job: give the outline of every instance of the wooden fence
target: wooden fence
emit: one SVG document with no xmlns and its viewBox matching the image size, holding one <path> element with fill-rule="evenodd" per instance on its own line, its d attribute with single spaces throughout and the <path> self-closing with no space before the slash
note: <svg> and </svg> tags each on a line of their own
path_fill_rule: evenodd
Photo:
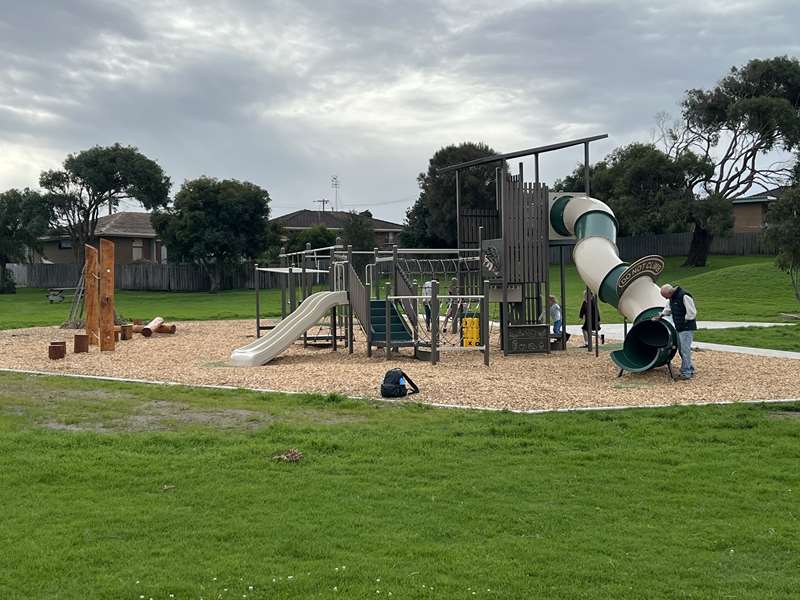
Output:
<svg viewBox="0 0 800 600">
<path fill-rule="evenodd" d="M 192 264 L 160 264 L 139 263 L 126 265 L 116 265 L 116 289 L 150 291 L 208 291 L 210 287 L 209 276 L 200 266 Z M 655 254 L 667 257 L 686 255 L 691 241 L 692 233 L 679 233 L 628 237 L 618 238 L 617 243 L 621 258 L 627 262 L 646 255 Z M 36 288 L 75 287 L 80 276 L 80 267 L 68 264 L 29 264 L 25 265 L 14 265 L 13 271 L 19 284 Z M 761 233 L 736 233 L 726 237 L 713 239 L 711 254 L 726 255 L 771 255 Z M 239 263 L 225 271 L 222 284 L 223 289 L 254 288 L 254 276 L 253 263 Z M 261 272 L 260 286 L 265 289 L 279 289 L 281 274 Z M 558 264 L 558 248 L 550 248 L 550 264 Z M 315 283 L 327 283 L 327 274 L 313 275 Z M 571 248 L 566 248 L 564 254 L 566 262 L 571 262 Z M 322 269 L 327 269 L 327 263 L 318 265 Z"/>
<path fill-rule="evenodd" d="M 692 239 L 692 232 L 665 234 L 622 237 L 617 240 L 617 245 L 621 258 L 626 261 L 632 261 L 643 256 L 654 254 L 666 257 L 679 256 L 686 256 Z M 717 237 L 712 241 L 711 254 L 720 255 L 773 255 L 767 245 L 762 233 L 735 233 L 725 237 Z M 558 248 L 551 248 L 551 264 L 558 264 Z M 571 248 L 565 251 L 565 260 L 571 263 Z"/>
<path fill-rule="evenodd" d="M 202 267 L 192 264 L 159 264 L 138 263 L 125 265 L 117 265 L 115 269 L 115 281 L 117 289 L 147 291 L 172 291 L 189 292 L 208 291 L 210 287 L 210 279 Z M 79 266 L 68 264 L 26 264 L 28 286 L 36 288 L 75 287 L 82 271 Z M 224 271 L 222 289 L 254 289 L 254 263 L 241 263 Z M 260 272 L 260 288 L 265 289 L 276 289 L 280 287 L 280 278 L 286 276 L 276 273 Z M 327 273 L 312 275 L 315 284 L 325 284 L 328 280 Z"/>
</svg>

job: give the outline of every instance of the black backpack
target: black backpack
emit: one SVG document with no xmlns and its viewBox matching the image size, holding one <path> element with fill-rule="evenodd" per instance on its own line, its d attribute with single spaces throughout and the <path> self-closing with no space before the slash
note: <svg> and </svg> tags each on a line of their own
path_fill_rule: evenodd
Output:
<svg viewBox="0 0 800 600">
<path fill-rule="evenodd" d="M 395 398 L 404 397 L 410 394 L 419 393 L 419 389 L 407 374 L 398 368 L 390 369 L 385 375 L 380 388 L 381 396 L 385 398 Z M 411 387 L 411 392 L 408 391 L 407 385 Z"/>
</svg>

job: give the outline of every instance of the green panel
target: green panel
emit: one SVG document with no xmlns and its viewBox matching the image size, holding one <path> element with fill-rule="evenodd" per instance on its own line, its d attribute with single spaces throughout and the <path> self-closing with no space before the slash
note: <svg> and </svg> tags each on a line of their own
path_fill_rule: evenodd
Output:
<svg viewBox="0 0 800 600">
<path fill-rule="evenodd" d="M 636 317 L 634 321 L 634 325 L 635 325 L 645 320 L 648 320 L 655 316 L 659 315 L 663 311 L 663 307 L 653 307 L 643 311 Z"/>
<path fill-rule="evenodd" d="M 616 308 L 619 303 L 619 296 L 617 292 L 617 283 L 621 274 L 625 271 L 628 266 L 628 264 L 624 262 L 610 270 L 603 280 L 599 290 L 599 297 L 604 302 L 610 304 Z"/>
<path fill-rule="evenodd" d="M 554 230 L 561 235 L 566 236 L 570 236 L 573 234 L 565 227 L 563 216 L 565 208 L 573 196 L 569 195 L 557 197 L 550 211 L 550 221 Z"/>
<path fill-rule="evenodd" d="M 575 235 L 578 240 L 590 237 L 602 237 L 615 243 L 616 239 L 617 225 L 615 219 L 609 214 L 603 211 L 593 210 L 580 215 L 575 224 Z"/>
<path fill-rule="evenodd" d="M 673 326 L 667 321 L 662 320 L 654 321 L 647 319 L 638 322 L 630 330 L 624 342 L 622 350 L 612 353 L 611 358 L 620 368 L 630 372 L 643 372 L 667 364 L 675 355 L 677 348 L 677 336 Z"/>
</svg>

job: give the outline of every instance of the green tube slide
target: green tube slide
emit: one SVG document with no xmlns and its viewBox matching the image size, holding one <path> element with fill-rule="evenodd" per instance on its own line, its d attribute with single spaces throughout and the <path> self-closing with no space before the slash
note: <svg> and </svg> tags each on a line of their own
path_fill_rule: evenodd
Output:
<svg viewBox="0 0 800 600">
<path fill-rule="evenodd" d="M 653 256 L 644 258 L 629 265 L 620 259 L 616 246 L 617 221 L 609 207 L 599 200 L 585 196 L 568 194 L 556 198 L 550 209 L 551 227 L 554 233 L 563 236 L 575 236 L 577 242 L 572 256 L 582 280 L 602 301 L 615 307 L 633 324 L 624 341 L 622 349 L 611 353 L 611 358 L 621 370 L 639 373 L 667 364 L 675 355 L 677 348 L 677 334 L 672 324 L 664 320 L 652 320 L 662 309 L 664 301 L 654 280 L 661 271 L 654 267 L 663 266 L 663 259 Z"/>
</svg>

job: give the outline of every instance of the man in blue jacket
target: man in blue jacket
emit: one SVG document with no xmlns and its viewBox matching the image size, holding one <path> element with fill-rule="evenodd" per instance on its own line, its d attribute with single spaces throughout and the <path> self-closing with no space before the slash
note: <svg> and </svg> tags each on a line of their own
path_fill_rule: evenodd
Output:
<svg viewBox="0 0 800 600">
<path fill-rule="evenodd" d="M 681 359 L 680 378 L 689 380 L 694 376 L 695 370 L 692 362 L 691 349 L 694 332 L 697 328 L 696 322 L 697 312 L 693 296 L 681 288 L 667 284 L 661 287 L 661 295 L 668 300 L 668 304 L 656 319 L 671 315 L 678 337 L 678 349 Z"/>
</svg>

